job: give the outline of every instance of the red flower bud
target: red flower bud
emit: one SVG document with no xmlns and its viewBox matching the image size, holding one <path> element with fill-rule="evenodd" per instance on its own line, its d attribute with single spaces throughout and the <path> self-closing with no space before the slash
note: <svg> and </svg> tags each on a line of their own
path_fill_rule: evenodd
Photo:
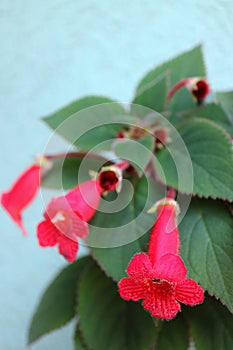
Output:
<svg viewBox="0 0 233 350">
<path fill-rule="evenodd" d="M 204 80 L 199 80 L 193 85 L 191 91 L 194 97 L 196 97 L 197 100 L 204 100 L 207 96 L 209 94 L 210 90 L 208 83 Z"/>
<path fill-rule="evenodd" d="M 175 94 L 180 88 L 185 87 L 191 92 L 193 96 L 197 99 L 198 103 L 199 103 L 205 99 L 209 93 L 210 92 L 210 88 L 208 83 L 204 80 L 200 78 L 194 77 L 190 78 L 188 78 L 180 81 L 172 88 L 168 94 L 166 102 L 166 106 L 167 105 Z"/>
</svg>

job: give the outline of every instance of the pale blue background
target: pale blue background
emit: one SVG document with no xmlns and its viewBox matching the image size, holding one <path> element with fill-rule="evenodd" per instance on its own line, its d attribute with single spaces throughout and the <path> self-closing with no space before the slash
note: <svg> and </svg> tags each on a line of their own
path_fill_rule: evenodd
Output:
<svg viewBox="0 0 233 350">
<path fill-rule="evenodd" d="M 7 189 L 18 173 L 31 163 L 34 155 L 41 153 L 50 134 L 49 130 L 40 121 L 40 117 L 50 113 L 76 98 L 89 94 L 105 95 L 127 102 L 132 96 L 135 85 L 145 72 L 157 64 L 199 43 L 203 43 L 209 74 L 209 80 L 213 88 L 221 90 L 233 88 L 233 1 L 209 0 L 170 0 L 164 1 L 140 0 L 65 0 L 0 0 L 0 116 L 1 120 L 0 135 L 1 144 L 0 153 L 0 190 Z M 30 318 L 42 292 L 50 280 L 65 263 L 54 249 L 42 249 L 37 246 L 35 235 L 35 224 L 41 219 L 42 203 L 40 198 L 26 211 L 24 216 L 30 237 L 24 238 L 5 213 L 0 210 L 0 349 L 9 350 L 26 350 L 26 335 Z M 46 337 L 30 348 L 34 350 L 68 350 L 72 349 L 71 335 L 73 331 L 73 325 Z"/>
</svg>

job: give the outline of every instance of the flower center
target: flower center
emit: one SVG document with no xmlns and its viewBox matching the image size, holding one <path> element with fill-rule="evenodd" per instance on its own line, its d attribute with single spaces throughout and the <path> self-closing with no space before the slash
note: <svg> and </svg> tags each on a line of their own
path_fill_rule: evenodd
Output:
<svg viewBox="0 0 233 350">
<path fill-rule="evenodd" d="M 55 215 L 51 220 L 51 221 L 56 227 L 60 232 L 68 236 L 71 234 L 72 230 L 72 221 L 68 215 L 67 214 L 67 213 L 61 210 L 55 214 Z"/>
<path fill-rule="evenodd" d="M 163 296 L 173 295 L 175 290 L 175 285 L 174 287 L 173 283 L 170 283 L 161 279 L 149 279 L 151 280 L 147 280 L 147 282 L 148 290 L 153 292 L 157 295 L 165 295 Z"/>
<path fill-rule="evenodd" d="M 99 182 L 101 187 L 106 191 L 111 192 L 115 190 L 119 182 L 119 178 L 118 178 L 116 173 L 114 171 L 110 170 L 106 171 L 104 171 L 100 173 L 99 178 Z"/>
<path fill-rule="evenodd" d="M 195 85 L 195 86 L 192 90 L 192 94 L 198 99 L 202 100 L 208 95 L 209 91 L 209 86 L 206 81 L 202 80 L 199 80 Z"/>
</svg>

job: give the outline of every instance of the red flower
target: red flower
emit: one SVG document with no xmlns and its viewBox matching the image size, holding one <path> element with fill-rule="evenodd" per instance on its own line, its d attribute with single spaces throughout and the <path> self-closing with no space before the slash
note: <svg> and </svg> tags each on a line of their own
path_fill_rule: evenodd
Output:
<svg viewBox="0 0 233 350">
<path fill-rule="evenodd" d="M 111 166 L 102 168 L 96 180 L 90 180 L 78 185 L 72 190 L 65 195 L 52 200 L 48 206 L 44 215 L 45 220 L 38 225 L 37 234 L 40 246 L 45 247 L 51 247 L 58 245 L 59 253 L 65 257 L 70 262 L 74 261 L 76 257 L 78 249 L 78 238 L 84 239 L 88 234 L 88 226 L 87 222 L 93 217 L 98 207 L 101 196 L 104 191 L 114 191 L 119 184 L 122 178 L 121 171 L 125 162 L 123 162 L 118 165 Z"/>
<path fill-rule="evenodd" d="M 168 104 L 172 98 L 179 89 L 183 87 L 186 87 L 192 94 L 197 100 L 198 103 L 200 103 L 206 98 L 210 91 L 210 88 L 208 83 L 204 80 L 200 78 L 192 77 L 193 78 L 188 78 L 180 81 L 171 89 L 168 95 L 166 102 L 166 104 Z"/>
<path fill-rule="evenodd" d="M 170 199 L 166 199 L 159 202 L 157 206 L 158 210 L 158 218 L 153 228 L 148 250 L 148 254 L 144 253 L 140 253 L 134 256 L 130 262 L 127 271 L 129 277 L 121 279 L 119 283 L 119 291 L 122 298 L 126 300 L 135 300 L 144 299 L 143 304 L 144 308 L 150 311 L 151 315 L 160 318 L 171 319 L 175 317 L 177 313 L 181 308 L 179 302 L 192 306 L 203 302 L 204 296 L 204 291 L 195 281 L 186 277 L 187 271 L 183 261 L 178 255 L 179 247 L 179 236 L 175 221 L 177 208 L 176 202 Z"/>
<path fill-rule="evenodd" d="M 24 209 L 30 204 L 36 195 L 40 185 L 41 177 L 40 175 L 41 167 L 40 165 L 34 164 L 24 171 L 15 182 L 10 189 L 10 190 L 1 194 L 0 202 L 4 208 L 8 213 L 14 221 L 20 228 L 24 234 L 26 234 L 26 230 L 24 226 L 23 226 L 21 214 Z"/>
</svg>

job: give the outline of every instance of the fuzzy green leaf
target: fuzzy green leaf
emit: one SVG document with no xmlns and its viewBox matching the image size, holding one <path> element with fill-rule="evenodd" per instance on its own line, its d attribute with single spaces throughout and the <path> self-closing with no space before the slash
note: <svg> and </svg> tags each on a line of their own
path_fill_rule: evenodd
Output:
<svg viewBox="0 0 233 350">
<path fill-rule="evenodd" d="M 222 202 L 200 199 L 194 199 L 179 227 L 181 240 L 181 253 L 189 272 L 189 276 L 201 284 L 204 289 L 218 298 L 233 312 L 233 291 L 232 287 L 233 283 L 233 220 L 227 207 Z"/>
<path fill-rule="evenodd" d="M 56 132 L 72 144 L 86 150 L 89 150 L 99 145 L 99 149 L 109 149 L 112 143 L 107 141 L 110 140 L 115 139 L 117 133 L 121 128 L 124 122 L 126 113 L 123 107 L 119 104 L 108 98 L 95 96 L 89 96 L 76 101 L 49 116 L 44 118 L 44 121 Z"/>
<path fill-rule="evenodd" d="M 53 161 L 53 165 L 51 170 L 46 174 L 42 181 L 42 186 L 46 188 L 61 189 L 67 190 L 72 188 L 76 186 L 77 184 L 90 179 L 89 171 L 92 170 L 97 172 L 100 168 L 107 160 L 105 158 L 95 154 L 92 154 L 92 158 L 89 153 L 89 156 L 85 157 L 78 156 L 72 157 L 67 156 L 66 158 L 60 159 Z"/>
<path fill-rule="evenodd" d="M 76 327 L 75 333 L 74 336 L 74 349 L 77 350 L 90 350 L 90 348 L 88 348 L 87 344 L 84 343 L 84 341 L 82 333 L 80 330 L 80 327 L 79 322 Z"/>
<path fill-rule="evenodd" d="M 149 350 L 156 337 L 156 329 L 149 314 L 143 310 L 142 306 L 138 303 L 132 302 L 127 302 L 121 299 L 118 293 L 117 285 L 109 278 L 94 264 L 85 271 L 80 281 L 78 295 L 78 312 L 80 329 L 85 341 L 92 350 L 101 350 L 105 349 L 118 350 Z"/>
<path fill-rule="evenodd" d="M 154 214 L 148 214 L 147 211 L 155 202 L 165 196 L 165 189 L 149 179 L 142 177 L 135 188 L 132 200 L 130 202 L 131 194 L 127 187 L 123 188 L 121 192 L 130 203 L 123 210 L 119 211 L 113 210 L 106 213 L 106 204 L 100 205 L 99 211 L 90 222 L 91 226 L 90 233 L 87 241 L 91 248 L 92 253 L 94 257 L 107 274 L 117 281 L 122 277 L 126 275 L 125 271 L 133 255 L 141 251 L 145 250 L 148 242 L 148 233 L 153 225 L 155 218 Z M 107 202 L 108 209 L 111 208 L 111 202 Z"/>
<path fill-rule="evenodd" d="M 205 302 L 201 305 L 194 308 L 187 308 L 185 311 L 185 317 L 190 325 L 190 329 L 192 336 L 194 340 L 196 350 L 233 350 L 233 315 L 219 302 L 213 298 L 206 297 Z"/>
<path fill-rule="evenodd" d="M 154 81 L 153 79 L 151 83 L 145 83 L 145 85 L 142 85 L 137 88 L 136 95 L 133 100 L 132 103 L 134 104 L 138 104 L 147 107 L 159 112 L 163 111 L 165 104 L 166 96 L 167 98 L 169 79 L 169 75 L 168 71 L 166 71 L 157 76 L 155 71 L 155 76 Z"/>
<path fill-rule="evenodd" d="M 180 116 L 179 121 L 184 120 L 188 118 L 194 118 L 198 117 L 207 119 L 214 122 L 220 126 L 224 129 L 232 136 L 233 136 L 233 126 L 231 122 L 229 120 L 226 113 L 220 104 L 210 103 L 205 105 L 197 107 L 195 109 L 188 111 L 184 111 L 182 115 Z"/>
<path fill-rule="evenodd" d="M 217 98 L 228 116 L 230 122 L 233 124 L 233 91 L 228 91 L 224 92 L 217 92 L 216 95 Z"/>
<path fill-rule="evenodd" d="M 31 321 L 28 339 L 30 345 L 32 343 L 42 336 L 54 330 L 63 326 L 75 316 L 76 292 L 77 283 L 83 270 L 90 260 L 90 257 L 85 257 L 78 260 L 64 269 L 59 274 L 51 283 L 44 293 Z"/>
<path fill-rule="evenodd" d="M 181 125 L 177 129 L 186 145 L 192 161 L 194 180 L 194 184 L 193 193 L 200 196 L 226 199 L 232 202 L 233 198 L 233 156 L 231 140 L 225 132 L 214 123 L 204 119 L 197 118 L 186 122 Z M 182 174 L 177 173 L 176 165 L 185 161 L 184 155 L 179 153 L 178 148 L 176 151 L 176 141 L 175 138 L 169 146 L 173 156 L 176 156 L 175 163 L 167 149 L 164 149 L 158 152 L 157 159 L 160 164 L 165 175 L 167 184 L 178 189 L 182 192 L 189 192 L 190 188 L 186 188 L 185 184 L 179 183 L 179 178 Z M 158 173 L 162 179 L 163 175 L 157 166 Z"/>
<path fill-rule="evenodd" d="M 136 90 L 135 97 L 132 103 L 137 103 L 142 105 L 159 111 L 163 110 L 164 105 L 168 89 L 169 89 L 180 80 L 190 77 L 195 77 L 193 76 L 201 77 L 206 75 L 205 68 L 201 46 L 197 46 L 197 47 L 182 54 L 157 67 L 153 70 L 148 73 L 140 82 Z"/>
<path fill-rule="evenodd" d="M 187 325 L 184 319 L 182 314 L 179 314 L 176 318 L 168 322 L 163 320 L 161 330 L 159 333 L 155 349 L 158 350 L 170 350 L 168 349 L 177 350 L 187 350 L 189 345 L 189 337 Z"/>
<path fill-rule="evenodd" d="M 137 170 L 139 175 L 143 176 L 142 175 L 150 159 L 153 154 L 152 154 L 155 142 L 153 135 L 148 135 L 141 139 L 136 140 L 126 139 L 120 139 L 115 142 L 113 146 L 114 151 L 116 155 L 120 158 L 125 159 L 129 161 L 134 165 Z"/>
</svg>

